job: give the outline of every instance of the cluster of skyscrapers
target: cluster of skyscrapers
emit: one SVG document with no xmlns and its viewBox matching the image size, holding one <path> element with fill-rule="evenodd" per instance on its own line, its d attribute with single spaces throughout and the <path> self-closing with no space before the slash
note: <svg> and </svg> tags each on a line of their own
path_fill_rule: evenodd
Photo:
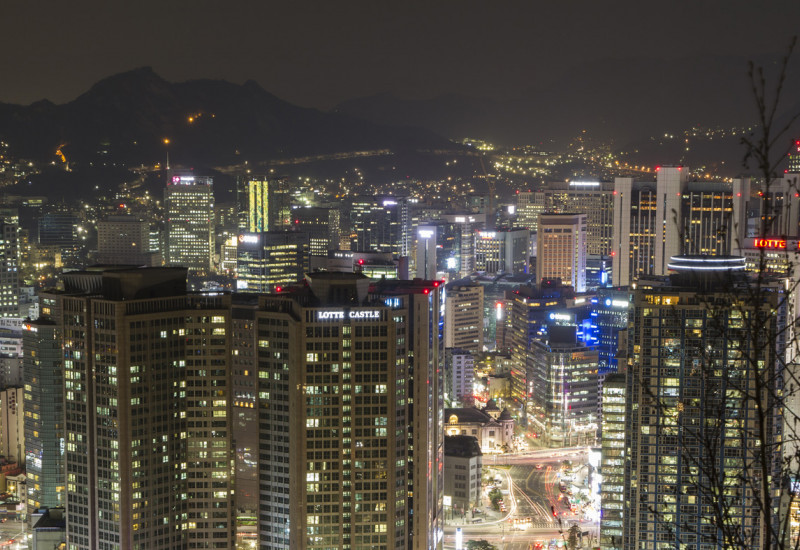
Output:
<svg viewBox="0 0 800 550">
<path fill-rule="evenodd" d="M 496 212 L 482 207 L 424 204 L 402 196 L 349 197 L 346 204 L 301 202 L 286 179 L 242 177 L 233 207 L 215 205 L 211 178 L 173 175 L 164 190 L 162 230 L 145 217 L 110 216 L 97 223 L 96 264 L 61 274 L 58 287 L 42 290 L 17 329 L 19 367 L 2 367 L 6 388 L 22 387 L 1 405 L 20 400 L 25 422 L 17 438 L 1 444 L 6 455 L 26 464 L 28 510 L 61 506 L 65 508 L 67 549 L 234 548 L 242 510 L 252 510 L 259 548 L 442 548 L 446 496 L 445 406 L 473 404 L 473 371 L 477 355 L 488 351 L 495 367 L 488 392 L 509 411 L 492 410 L 494 421 L 514 419 L 555 447 L 602 442 L 603 509 L 601 543 L 606 548 L 716 547 L 721 527 L 706 519 L 714 510 L 703 491 L 701 465 L 719 458 L 722 468 L 740 472 L 739 485 L 727 483 L 724 497 L 739 499 L 728 511 L 755 541 L 768 535 L 746 476 L 754 467 L 746 449 L 780 449 L 783 418 L 775 415 L 757 438 L 753 405 L 732 383 L 750 383 L 765 364 L 783 368 L 794 360 L 784 337 L 755 358 L 747 323 L 767 310 L 765 334 L 785 334 L 799 313 L 790 282 L 799 280 L 794 256 L 800 236 L 800 200 L 795 172 L 762 186 L 745 178 L 717 183 L 691 181 L 685 166 L 660 167 L 654 181 L 560 182 L 521 192 Z M 0 312 L 11 319 L 21 317 L 19 218 L 4 211 L 0 247 Z M 472 469 L 477 452 L 472 440 L 451 441 L 451 454 Z M 685 426 L 719 427 L 716 457 Z M 768 276 L 762 303 L 748 303 L 748 272 Z"/>
</svg>

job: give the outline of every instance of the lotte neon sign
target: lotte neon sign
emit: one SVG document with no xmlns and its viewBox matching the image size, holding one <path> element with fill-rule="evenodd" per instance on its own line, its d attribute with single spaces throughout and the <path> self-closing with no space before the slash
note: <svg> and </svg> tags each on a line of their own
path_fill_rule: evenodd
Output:
<svg viewBox="0 0 800 550">
<path fill-rule="evenodd" d="M 755 248 L 780 249 L 787 249 L 787 241 L 783 239 L 776 239 L 756 238 L 753 243 Z M 797 248 L 800 249 L 800 241 L 798 241 L 796 245 Z"/>
</svg>

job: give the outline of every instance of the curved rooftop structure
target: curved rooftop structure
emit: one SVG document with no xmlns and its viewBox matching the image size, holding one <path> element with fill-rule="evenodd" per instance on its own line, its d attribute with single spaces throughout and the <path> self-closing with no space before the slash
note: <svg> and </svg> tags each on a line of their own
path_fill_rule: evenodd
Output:
<svg viewBox="0 0 800 550">
<path fill-rule="evenodd" d="M 692 272 L 719 272 L 744 271 L 746 266 L 745 258 L 740 256 L 719 256 L 697 255 L 682 255 L 671 257 L 668 264 L 668 268 L 679 273 Z"/>
</svg>

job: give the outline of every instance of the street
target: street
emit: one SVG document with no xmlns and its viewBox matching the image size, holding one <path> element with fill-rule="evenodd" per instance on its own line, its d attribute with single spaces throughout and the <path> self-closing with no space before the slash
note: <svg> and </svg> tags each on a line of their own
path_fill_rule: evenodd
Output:
<svg viewBox="0 0 800 550">
<path fill-rule="evenodd" d="M 28 548 L 25 536 L 28 531 L 27 526 L 22 521 L 8 518 L 5 522 L 0 523 L 0 548 L 5 549 L 15 550 Z M 13 539 L 13 543 L 8 542 Z"/>
<path fill-rule="evenodd" d="M 474 517 L 480 518 L 476 524 L 471 517 L 449 519 L 445 529 L 445 548 L 456 548 L 456 529 L 461 528 L 463 548 L 469 540 L 486 540 L 502 550 L 527 550 L 539 542 L 546 549 L 551 540 L 565 541 L 571 524 L 578 524 L 582 533 L 591 533 L 596 536 L 598 527 L 597 523 L 586 519 L 578 506 L 570 507 L 570 488 L 563 492 L 559 487 L 562 462 L 567 459 L 573 463 L 573 472 L 589 471 L 584 467 L 588 457 L 586 447 L 561 449 L 546 449 L 486 458 L 484 465 L 503 480 L 500 487 L 506 503 L 506 512 L 492 511 L 484 490 L 482 514 Z M 587 539 L 583 547 L 589 547 Z M 574 481 L 582 484 L 584 479 Z"/>
</svg>

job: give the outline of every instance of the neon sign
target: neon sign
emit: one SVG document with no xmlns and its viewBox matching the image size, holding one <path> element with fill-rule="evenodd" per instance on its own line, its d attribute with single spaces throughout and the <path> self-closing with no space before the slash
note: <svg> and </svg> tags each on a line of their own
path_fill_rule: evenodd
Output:
<svg viewBox="0 0 800 550">
<path fill-rule="evenodd" d="M 755 238 L 753 244 L 755 248 L 782 249 L 787 249 L 787 241 L 783 239 Z M 797 248 L 800 249 L 800 241 L 798 241 Z"/>
<path fill-rule="evenodd" d="M 368 310 L 350 311 L 346 312 L 342 310 L 329 310 L 325 311 L 317 311 L 317 320 L 342 320 L 346 319 L 367 320 L 379 320 L 381 311 L 379 310 Z"/>
</svg>

